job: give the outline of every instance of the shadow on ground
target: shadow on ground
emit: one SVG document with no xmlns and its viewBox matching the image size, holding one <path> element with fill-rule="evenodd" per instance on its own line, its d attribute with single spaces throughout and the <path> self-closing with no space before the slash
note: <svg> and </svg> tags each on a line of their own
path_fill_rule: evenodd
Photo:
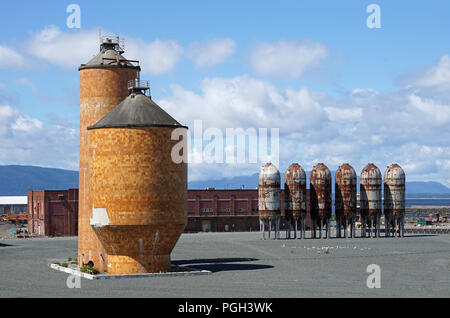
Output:
<svg viewBox="0 0 450 318">
<path fill-rule="evenodd" d="M 245 263 L 247 262 L 258 261 L 258 259 L 252 258 L 214 258 L 210 259 L 202 259 L 184 260 L 172 261 L 172 264 L 180 266 L 181 265 L 187 266 L 199 270 L 207 270 L 212 272 L 229 271 L 242 271 L 263 269 L 274 268 L 270 265 L 252 264 Z"/>
<path fill-rule="evenodd" d="M 7 247 L 12 246 L 14 245 L 0 243 L 0 247 Z"/>
</svg>

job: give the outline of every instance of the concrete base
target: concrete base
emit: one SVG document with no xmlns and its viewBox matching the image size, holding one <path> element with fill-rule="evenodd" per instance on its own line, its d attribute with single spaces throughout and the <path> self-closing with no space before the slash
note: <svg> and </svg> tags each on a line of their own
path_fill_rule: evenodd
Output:
<svg viewBox="0 0 450 318">
<path fill-rule="evenodd" d="M 73 275 L 77 276 L 91 280 L 118 279 L 127 278 L 135 278 L 158 277 L 164 277 L 183 276 L 204 275 L 208 275 L 213 273 L 211 271 L 203 270 L 200 271 L 191 269 L 186 267 L 182 267 L 187 271 L 170 272 L 160 273 L 151 273 L 129 274 L 123 274 L 113 275 L 103 274 L 93 275 L 82 272 L 76 269 L 65 267 L 53 263 L 49 264 L 50 268 Z"/>
</svg>

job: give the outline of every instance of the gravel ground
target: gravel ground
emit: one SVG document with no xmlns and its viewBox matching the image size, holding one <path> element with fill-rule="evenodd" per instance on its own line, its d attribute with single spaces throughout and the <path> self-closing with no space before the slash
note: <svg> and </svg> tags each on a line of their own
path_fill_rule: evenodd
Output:
<svg viewBox="0 0 450 318">
<path fill-rule="evenodd" d="M 350 239 L 260 240 L 258 233 L 201 233 L 197 234 L 183 234 L 172 254 L 172 263 L 213 271 L 213 275 L 201 276 L 150 278 L 90 281 L 82 278 L 80 288 L 69 289 L 66 284 L 67 274 L 51 270 L 47 263 L 53 259 L 65 259 L 76 255 L 77 237 L 24 240 L 0 240 L 0 297 L 180 297 L 184 298 L 199 297 L 254 297 L 258 298 L 269 297 L 450 297 L 450 235 L 409 235 L 404 238 Z M 366 271 L 369 264 L 378 264 L 381 269 L 381 288 L 369 289 L 365 283 L 369 275 Z"/>
</svg>

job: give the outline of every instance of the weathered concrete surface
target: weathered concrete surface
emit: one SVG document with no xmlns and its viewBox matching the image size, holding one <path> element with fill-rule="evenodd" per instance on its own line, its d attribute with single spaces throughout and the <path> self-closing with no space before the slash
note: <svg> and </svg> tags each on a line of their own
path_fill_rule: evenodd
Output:
<svg viewBox="0 0 450 318">
<path fill-rule="evenodd" d="M 227 233 L 183 234 L 172 255 L 172 261 L 176 264 L 214 271 L 212 275 L 203 276 L 152 278 L 92 281 L 81 280 L 81 289 L 67 289 L 66 284 L 67 274 L 53 271 L 48 266 L 47 260 L 77 255 L 77 238 L 70 238 L 0 241 L 0 297 L 231 297 L 450 297 L 450 235 L 426 236 L 412 236 L 408 233 L 406 238 L 384 238 L 375 239 L 365 238 L 317 240 L 259 240 L 259 233 L 249 233 Z M 369 289 L 366 285 L 367 276 L 366 269 L 369 264 L 378 264 L 381 268 L 381 289 Z M 2 246 L 2 244 L 11 244 L 14 246 Z M 326 246 L 329 252 L 325 253 Z"/>
</svg>

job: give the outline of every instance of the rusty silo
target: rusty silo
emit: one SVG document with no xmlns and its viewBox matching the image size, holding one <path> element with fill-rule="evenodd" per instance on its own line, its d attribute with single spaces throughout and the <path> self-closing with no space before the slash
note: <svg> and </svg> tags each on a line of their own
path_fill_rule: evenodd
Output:
<svg viewBox="0 0 450 318">
<path fill-rule="evenodd" d="M 344 237 L 347 237 L 347 229 L 350 225 L 350 230 L 349 237 L 355 237 L 355 224 L 357 205 L 356 207 L 357 187 L 357 179 L 355 171 L 347 162 L 346 164 L 341 165 L 336 172 L 335 179 L 335 211 L 337 227 L 337 237 L 341 237 L 341 228 L 344 227 Z"/>
<path fill-rule="evenodd" d="M 329 238 L 330 232 L 329 222 L 332 214 L 332 200 L 331 196 L 332 190 L 332 180 L 330 171 L 327 166 L 322 163 L 318 163 L 313 169 L 310 176 L 310 191 L 311 213 L 312 237 L 316 238 L 316 229 L 319 225 L 319 238 L 322 238 L 322 231 L 324 224 L 326 229 L 325 238 Z"/>
<path fill-rule="evenodd" d="M 172 151 L 179 142 L 172 139 L 172 134 L 176 128 L 185 139 L 187 128 L 181 125 L 155 103 L 145 93 L 149 83 L 136 80 L 130 82 L 130 95 L 108 114 L 94 125 L 88 128 L 90 132 L 90 186 L 92 202 L 92 215 L 90 223 L 108 255 L 108 274 L 122 274 L 166 271 L 170 269 L 170 254 L 187 223 L 186 205 L 187 199 L 187 162 L 177 163 L 172 156 Z"/>
<path fill-rule="evenodd" d="M 294 238 L 297 238 L 298 226 L 300 222 L 300 238 L 304 238 L 306 227 L 306 174 L 302 167 L 297 163 L 290 165 L 285 173 L 284 180 L 285 215 L 287 223 L 287 238 L 290 238 L 291 225 L 294 225 Z"/>
<path fill-rule="evenodd" d="M 386 169 L 384 176 L 384 204 L 385 222 L 386 236 L 389 236 L 391 229 L 396 237 L 397 235 L 397 226 L 399 231 L 399 236 L 404 236 L 404 226 L 405 204 L 405 174 L 402 168 L 397 164 L 392 164 Z"/>
<path fill-rule="evenodd" d="M 361 228 L 361 236 L 366 238 L 366 229 L 369 228 L 369 237 L 372 236 L 372 230 L 373 232 L 373 237 L 380 236 L 380 224 L 382 200 L 381 192 L 382 188 L 382 178 L 380 170 L 372 162 L 365 167 L 363 169 L 360 176 L 360 202 Z"/>
<path fill-rule="evenodd" d="M 275 227 L 275 239 L 279 239 L 279 233 L 281 210 L 280 174 L 276 166 L 271 163 L 268 163 L 261 167 L 258 182 L 258 210 L 260 221 L 260 231 L 262 235 L 262 239 L 265 239 L 265 231 L 268 230 L 269 238 L 270 239 L 271 230 L 273 224 Z"/>
<path fill-rule="evenodd" d="M 123 51 L 119 45 L 119 39 L 101 38 L 100 51 L 89 63 L 79 66 L 80 82 L 80 147 L 79 180 L 78 259 L 80 267 L 88 264 L 96 267 L 103 272 L 106 268 L 107 255 L 89 224 L 89 220 L 92 216 L 92 204 L 89 187 L 90 182 L 89 167 L 89 134 L 87 127 L 93 125 L 128 96 L 127 84 L 129 80 L 137 78 L 140 70 L 138 62 L 128 60 L 123 57 Z"/>
</svg>

